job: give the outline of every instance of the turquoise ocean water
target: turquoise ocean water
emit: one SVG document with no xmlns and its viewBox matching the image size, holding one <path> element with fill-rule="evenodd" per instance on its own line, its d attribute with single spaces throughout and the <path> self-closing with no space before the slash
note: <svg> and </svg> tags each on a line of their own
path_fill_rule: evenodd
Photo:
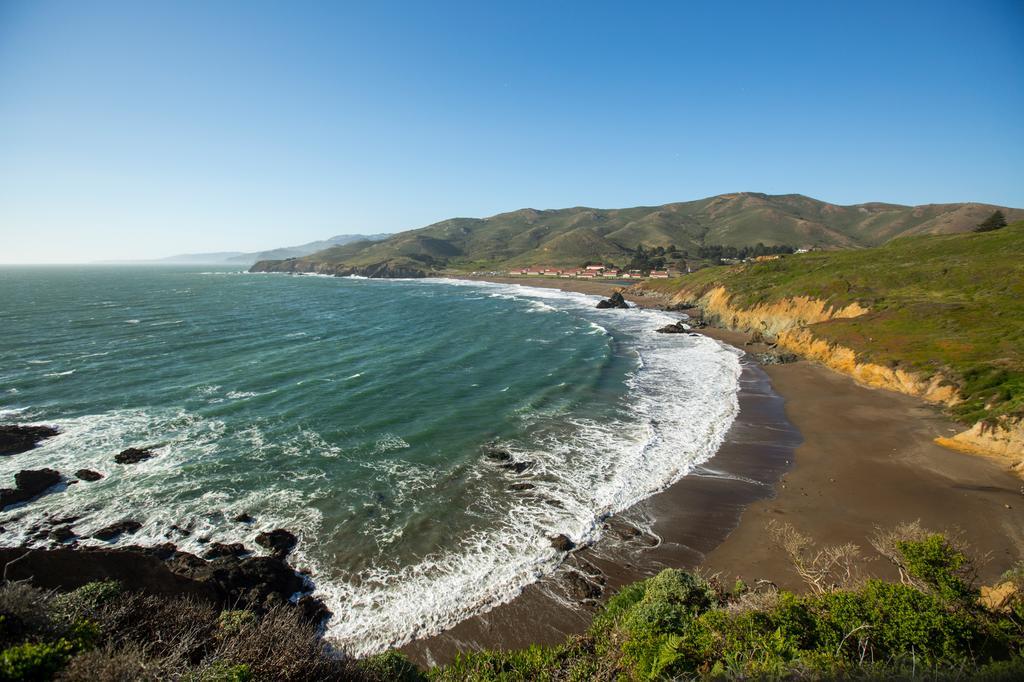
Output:
<svg viewBox="0 0 1024 682">
<path fill-rule="evenodd" d="M 441 630 L 506 600 L 555 567 L 562 558 L 548 538 L 562 532 L 581 543 L 597 538 L 601 519 L 665 487 L 714 453 L 737 412 L 739 353 L 705 337 L 655 334 L 653 330 L 676 318 L 664 312 L 594 309 L 595 297 L 519 286 L 437 280 L 374 280 L 211 271 L 202 267 L 95 267 L 0 267 L 0 423 L 53 423 L 63 432 L 33 451 L 0 459 L 2 486 L 20 469 L 50 466 L 67 475 L 88 467 L 106 475 L 0 514 L 3 546 L 29 541 L 27 530 L 48 515 L 80 515 L 74 530 L 83 536 L 113 521 L 136 518 L 144 527 L 120 543 L 171 543 L 201 554 L 206 542 L 252 542 L 259 531 L 284 526 L 301 537 L 292 564 L 310 571 L 318 593 L 336 613 L 327 634 L 352 653 L 366 653 Z M 482 456 L 481 445 L 496 441 L 527 467 L 518 473 Z M 113 455 L 130 446 L 154 446 L 159 456 L 135 465 L 115 465 Z M 257 519 L 252 525 L 230 520 L 244 511 Z"/>
</svg>

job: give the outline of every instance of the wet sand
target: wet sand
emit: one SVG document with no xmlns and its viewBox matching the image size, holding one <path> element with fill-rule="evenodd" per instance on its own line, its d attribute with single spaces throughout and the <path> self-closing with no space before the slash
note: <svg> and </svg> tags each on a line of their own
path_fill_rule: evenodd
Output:
<svg viewBox="0 0 1024 682">
<path fill-rule="evenodd" d="M 771 519 L 784 520 L 822 544 L 853 542 L 863 548 L 868 572 L 890 576 L 886 564 L 874 557 L 867 538 L 878 528 L 919 519 L 924 526 L 938 530 L 961 531 L 976 553 L 989 556 L 981 571 L 981 579 L 990 581 L 1024 555 L 1024 491 L 1019 480 L 992 460 L 951 451 L 931 441 L 958 428 L 935 408 L 908 396 L 859 386 L 851 379 L 806 361 L 762 368 L 747 354 L 740 397 L 741 412 L 722 448 L 707 464 L 674 485 L 615 518 L 597 546 L 573 553 L 559 571 L 531 586 L 510 603 L 473 618 L 440 635 L 415 642 L 404 649 L 417 663 L 444 663 L 457 652 L 481 648 L 511 649 L 562 641 L 566 635 L 584 631 L 598 603 L 626 583 L 652 574 L 666 566 L 720 573 L 723 579 L 769 580 L 784 588 L 799 590 L 802 586 L 781 552 L 767 541 L 764 527 Z M 488 280 L 606 295 L 622 284 L 568 280 L 512 278 L 479 278 Z M 709 328 L 705 334 L 754 353 L 764 347 L 747 345 L 745 335 Z M 601 593 L 588 600 L 586 585 L 603 583 Z M 632 298 L 639 305 L 657 305 L 656 301 Z"/>
</svg>

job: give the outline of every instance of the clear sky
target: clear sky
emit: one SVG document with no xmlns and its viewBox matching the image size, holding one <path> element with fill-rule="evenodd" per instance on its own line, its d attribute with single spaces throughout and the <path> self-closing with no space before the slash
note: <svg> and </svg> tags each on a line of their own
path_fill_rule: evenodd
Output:
<svg viewBox="0 0 1024 682">
<path fill-rule="evenodd" d="M 840 2 L 506 2 L 324 3 L 301 2 L 64 2 L 0 0 L 0 262 L 83 261 L 223 250 L 254 250 L 305 242 L 340 233 L 401 231 L 453 216 L 483 216 L 523 207 L 650 205 L 740 190 L 803 194 L 838 203 L 978 201 L 1024 207 L 1024 4 L 1019 0 Z"/>
</svg>

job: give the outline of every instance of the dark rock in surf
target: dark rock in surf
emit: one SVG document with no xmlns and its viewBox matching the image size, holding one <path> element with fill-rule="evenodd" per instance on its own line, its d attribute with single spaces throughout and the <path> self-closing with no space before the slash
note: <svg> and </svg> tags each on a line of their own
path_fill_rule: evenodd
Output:
<svg viewBox="0 0 1024 682">
<path fill-rule="evenodd" d="M 675 323 L 667 325 L 656 330 L 657 333 L 670 334 L 680 334 L 690 332 L 690 328 L 681 321 Z"/>
<path fill-rule="evenodd" d="M 41 495 L 50 488 L 63 480 L 61 474 L 56 470 L 45 468 L 40 470 L 23 470 L 15 475 L 15 489 L 0 489 L 0 509 L 15 504 L 29 501 Z"/>
<path fill-rule="evenodd" d="M 247 513 L 241 513 L 237 515 L 231 519 L 236 522 L 243 523 L 252 523 L 255 521 L 254 517 Z"/>
<path fill-rule="evenodd" d="M 59 542 L 64 542 L 72 539 L 78 536 L 70 525 L 65 525 L 63 526 L 59 526 L 50 531 L 49 537 Z"/>
<path fill-rule="evenodd" d="M 525 491 L 534 489 L 535 485 L 528 483 L 517 483 L 509 486 L 509 490 L 514 491 Z"/>
<path fill-rule="evenodd" d="M 603 309 L 613 308 L 626 309 L 630 307 L 620 292 L 616 291 L 607 299 L 599 301 L 596 307 Z"/>
<path fill-rule="evenodd" d="M 274 529 L 273 531 L 260 533 L 256 538 L 256 543 L 262 547 L 271 550 L 273 556 L 279 559 L 283 559 L 293 550 L 297 543 L 297 539 L 295 535 L 284 529 Z"/>
<path fill-rule="evenodd" d="M 309 594 L 301 596 L 294 605 L 301 611 L 302 615 L 307 621 L 318 624 L 329 618 L 333 615 L 323 602 Z"/>
<path fill-rule="evenodd" d="M 91 537 L 106 541 L 111 541 L 125 534 L 132 534 L 138 531 L 141 527 L 141 523 L 134 520 L 125 520 L 107 526 L 95 532 Z"/>
<path fill-rule="evenodd" d="M 104 478 L 103 474 L 89 469 L 81 469 L 75 472 L 76 478 L 88 482 L 94 482 Z"/>
<path fill-rule="evenodd" d="M 576 546 L 574 542 L 565 534 L 560 534 L 550 538 L 551 546 L 561 552 L 568 552 L 573 550 Z"/>
<path fill-rule="evenodd" d="M 155 453 L 148 449 L 141 449 L 132 447 L 124 450 L 115 456 L 115 462 L 122 464 L 132 464 L 147 460 L 155 456 Z"/>
<path fill-rule="evenodd" d="M 59 431 L 55 427 L 45 426 L 5 425 L 0 427 L 0 456 L 8 456 L 18 454 L 33 449 L 43 440 L 58 435 Z"/>
</svg>

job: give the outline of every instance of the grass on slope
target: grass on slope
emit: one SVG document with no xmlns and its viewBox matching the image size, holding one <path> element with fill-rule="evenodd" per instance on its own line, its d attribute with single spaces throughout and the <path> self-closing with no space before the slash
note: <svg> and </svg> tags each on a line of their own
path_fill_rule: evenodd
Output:
<svg viewBox="0 0 1024 682">
<path fill-rule="evenodd" d="M 1004 415 L 1024 416 L 1024 221 L 994 232 L 903 238 L 873 249 L 801 254 L 771 262 L 705 269 L 683 278 L 647 285 L 665 292 L 685 288 L 698 295 L 720 284 L 733 294 L 733 304 L 743 308 L 796 296 L 817 297 L 839 307 L 855 301 L 869 308 L 870 313 L 856 318 L 826 322 L 810 326 L 816 335 L 857 350 L 859 358 L 880 364 L 908 369 L 930 376 L 939 373 L 956 382 L 965 401 L 953 409 L 954 416 L 971 423 Z"/>
</svg>

